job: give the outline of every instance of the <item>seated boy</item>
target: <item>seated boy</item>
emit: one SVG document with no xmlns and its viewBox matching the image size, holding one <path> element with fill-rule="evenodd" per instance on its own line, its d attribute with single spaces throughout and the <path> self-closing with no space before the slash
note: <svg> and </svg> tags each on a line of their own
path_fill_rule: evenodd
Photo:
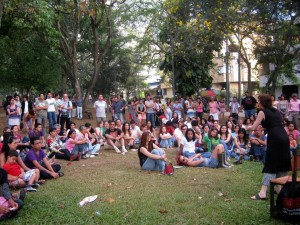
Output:
<svg viewBox="0 0 300 225">
<path fill-rule="evenodd" d="M 3 169 L 7 172 L 9 185 L 14 187 L 18 186 L 21 187 L 25 187 L 26 185 L 26 190 L 29 191 L 35 191 L 37 190 L 31 186 L 37 187 L 39 186 L 38 182 L 40 174 L 38 169 L 33 169 L 26 172 L 25 173 L 23 169 L 17 162 L 18 156 L 18 152 L 15 150 L 10 150 L 8 154 L 7 162 L 4 164 Z M 26 182 L 28 182 L 27 186 Z"/>
<path fill-rule="evenodd" d="M 128 152 L 127 151 L 125 147 L 125 144 L 123 136 L 124 135 L 120 129 L 116 128 L 115 127 L 115 121 L 109 121 L 109 128 L 110 129 L 106 130 L 105 134 L 107 141 L 107 143 L 113 147 L 116 153 L 121 153 L 121 152 L 115 144 L 117 143 L 115 142 L 120 142 L 122 146 L 122 152 L 124 153 Z"/>
</svg>

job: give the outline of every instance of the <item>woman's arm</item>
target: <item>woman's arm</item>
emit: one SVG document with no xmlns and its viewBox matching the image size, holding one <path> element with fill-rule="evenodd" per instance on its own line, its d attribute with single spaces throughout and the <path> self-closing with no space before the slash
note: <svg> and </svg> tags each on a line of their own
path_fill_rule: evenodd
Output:
<svg viewBox="0 0 300 225">
<path fill-rule="evenodd" d="M 20 156 L 18 156 L 17 162 L 21 167 L 23 169 L 26 171 L 29 171 L 31 169 L 27 167 L 24 163 Z"/>
<path fill-rule="evenodd" d="M 165 155 L 166 154 L 160 155 L 156 155 L 149 152 L 146 148 L 142 147 L 141 147 L 140 151 L 149 158 L 158 160 L 162 160 L 167 161 L 167 159 Z"/>
<path fill-rule="evenodd" d="M 266 119 L 265 118 L 265 115 L 263 111 L 260 111 L 258 114 L 258 115 L 253 125 L 248 127 L 249 130 L 254 130 L 261 124 L 262 120 Z"/>
<path fill-rule="evenodd" d="M 227 136 L 227 140 L 226 138 L 225 143 L 229 143 L 229 142 L 231 139 L 231 134 L 228 134 Z"/>
<path fill-rule="evenodd" d="M 193 167 L 194 167 L 200 164 L 204 161 L 203 156 L 202 158 L 201 154 L 195 154 L 194 156 L 188 159 L 187 165 Z M 195 160 L 195 158 L 199 158 L 199 160 Z"/>
</svg>

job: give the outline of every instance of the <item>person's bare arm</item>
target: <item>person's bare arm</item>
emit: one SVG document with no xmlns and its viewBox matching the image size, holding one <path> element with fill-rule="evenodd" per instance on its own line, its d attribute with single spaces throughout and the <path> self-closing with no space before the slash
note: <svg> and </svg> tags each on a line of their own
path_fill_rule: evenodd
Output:
<svg viewBox="0 0 300 225">
<path fill-rule="evenodd" d="M 258 114 L 258 115 L 253 125 L 248 127 L 248 130 L 254 130 L 261 124 L 262 120 L 266 119 L 265 118 L 265 115 L 263 111 L 260 111 Z"/>
<path fill-rule="evenodd" d="M 167 161 L 167 159 L 165 155 L 166 154 L 160 155 L 156 155 L 149 152 L 146 148 L 142 147 L 141 147 L 140 151 L 149 158 L 158 160 L 162 160 Z"/>
</svg>

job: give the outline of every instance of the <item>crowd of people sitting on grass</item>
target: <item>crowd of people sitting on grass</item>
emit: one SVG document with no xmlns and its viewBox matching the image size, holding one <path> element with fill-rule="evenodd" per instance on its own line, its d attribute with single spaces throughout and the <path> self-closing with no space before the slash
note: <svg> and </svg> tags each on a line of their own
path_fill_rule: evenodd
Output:
<svg viewBox="0 0 300 225">
<path fill-rule="evenodd" d="M 56 179 L 64 175 L 56 159 L 75 161 L 94 157 L 99 155 L 100 150 L 111 149 L 116 153 L 125 155 L 129 151 L 137 151 L 141 169 L 163 172 L 167 161 L 167 152 L 169 148 L 177 152 L 176 159 L 177 164 L 181 166 L 220 168 L 229 168 L 235 164 L 240 164 L 245 160 L 264 162 L 267 142 L 267 137 L 260 125 L 252 132 L 248 129 L 255 121 L 255 115 L 256 100 L 251 96 L 246 96 L 247 100 L 243 100 L 241 106 L 235 97 L 227 108 L 224 101 L 217 101 L 216 97 L 211 97 L 207 106 L 210 114 L 206 120 L 203 115 L 205 106 L 201 97 L 184 99 L 179 96 L 173 100 L 169 99 L 153 98 L 148 94 L 145 99 L 134 98 L 127 103 L 122 97 L 113 97 L 110 102 L 106 100 L 100 95 L 94 105 L 96 120 L 96 127 L 89 122 L 84 123 L 79 120 L 80 126 L 76 128 L 76 123 L 71 121 L 71 111 L 74 105 L 66 93 L 61 100 L 57 94 L 54 99 L 49 91 L 47 101 L 42 93 L 33 104 L 26 96 L 21 103 L 18 96 L 8 98 L 5 107 L 7 118 L 7 126 L 4 130 L 2 140 L 0 144 L 0 184 L 3 190 L 0 199 L 0 218 L 10 217 L 22 207 L 26 191 L 33 192 L 48 179 Z M 290 139 L 291 150 L 296 147 L 299 134 L 295 123 L 286 119 L 289 104 L 286 104 L 285 112 L 282 107 L 283 124 Z M 239 118 L 239 113 L 242 108 L 245 112 L 245 119 Z M 10 189 L 22 188 L 19 192 L 11 195 Z M 82 99 L 77 97 L 77 107 L 82 107 Z M 77 119 L 82 119 L 82 109 L 78 109 Z M 226 110 L 230 112 L 228 118 L 224 117 Z M 49 122 L 49 128 L 46 134 L 47 118 Z M 109 110 L 113 118 L 106 117 Z M 128 115 L 124 115 L 125 109 L 128 109 Z M 224 118 L 219 120 L 219 114 Z"/>
</svg>

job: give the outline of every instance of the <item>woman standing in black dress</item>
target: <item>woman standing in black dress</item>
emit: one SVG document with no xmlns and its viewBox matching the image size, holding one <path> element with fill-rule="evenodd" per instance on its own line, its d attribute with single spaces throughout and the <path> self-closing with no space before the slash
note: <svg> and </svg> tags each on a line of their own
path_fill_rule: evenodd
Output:
<svg viewBox="0 0 300 225">
<path fill-rule="evenodd" d="M 288 172 L 291 168 L 291 161 L 289 144 L 289 140 L 287 135 L 282 125 L 282 117 L 277 109 L 273 108 L 272 103 L 271 96 L 267 94 L 263 94 L 259 96 L 259 105 L 261 110 L 258 114 L 257 118 L 253 125 L 248 129 L 253 130 L 258 128 L 260 124 L 264 127 L 268 136 L 267 141 L 267 148 L 265 158 L 265 162 L 263 172 L 262 186 L 260 191 L 257 195 L 250 197 L 254 200 L 266 200 L 266 195 L 269 184 L 271 179 L 286 176 Z"/>
</svg>

